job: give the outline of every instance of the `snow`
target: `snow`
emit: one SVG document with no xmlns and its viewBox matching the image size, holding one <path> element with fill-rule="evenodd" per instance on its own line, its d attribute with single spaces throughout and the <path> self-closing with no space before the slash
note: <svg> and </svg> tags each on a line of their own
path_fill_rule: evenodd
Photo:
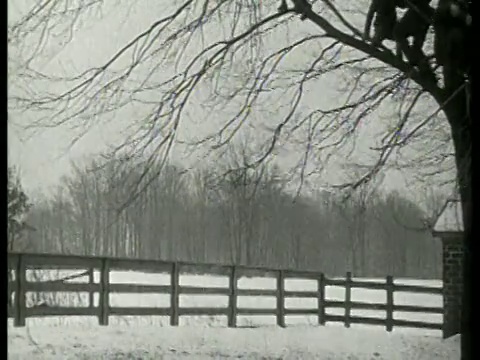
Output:
<svg viewBox="0 0 480 360">
<path fill-rule="evenodd" d="M 451 200 L 446 203 L 444 210 L 441 213 L 436 222 L 433 229 L 435 233 L 458 232 L 462 232 L 464 229 L 463 225 L 462 210 L 461 202 L 457 200 Z"/>
<path fill-rule="evenodd" d="M 346 329 L 339 327 L 298 327 L 282 329 L 270 327 L 251 329 L 209 328 L 197 327 L 181 327 L 135 326 L 127 325 L 86 329 L 74 326 L 64 327 L 49 327 L 36 325 L 29 327 L 31 341 L 25 328 L 9 329 L 8 343 L 9 349 L 9 359 L 179 359 L 208 359 L 217 358 L 232 359 L 236 358 L 251 359 L 376 359 L 394 360 L 407 359 L 443 359 L 454 360 L 460 358 L 458 341 L 443 341 L 435 337 L 389 334 L 381 329 Z"/>
<path fill-rule="evenodd" d="M 26 327 L 14 328 L 10 319 L 8 323 L 8 359 L 275 359 L 345 359 L 358 360 L 443 359 L 454 360 L 460 358 L 459 336 L 443 341 L 440 331 L 399 328 L 390 333 L 380 326 L 353 325 L 348 329 L 339 323 L 329 323 L 325 326 L 318 326 L 316 316 L 286 316 L 287 328 L 283 329 L 275 326 L 275 316 L 238 316 L 239 329 L 226 328 L 226 318 L 221 316 L 181 316 L 179 327 L 170 327 L 168 317 L 112 317 L 108 327 L 99 326 L 96 317 L 74 317 L 28 318 Z M 169 306 L 169 295 L 138 294 L 111 294 L 111 306 Z M 169 276 L 165 274 L 149 274 L 117 271 L 111 274 L 111 282 L 119 283 L 169 284 Z M 226 307 L 227 296 L 187 295 L 180 297 L 180 306 L 197 306 Z M 395 303 L 430 306 L 442 306 L 442 296 L 430 295 L 395 293 Z M 181 285 L 204 286 L 227 286 L 227 278 L 195 275 L 180 275 Z M 385 291 L 352 289 L 352 301 L 385 302 Z M 48 300 L 57 304 L 83 306 L 87 304 L 88 294 L 62 294 Z M 242 307 L 275 308 L 275 298 L 240 297 L 238 305 Z M 276 280 L 265 278 L 242 278 L 239 282 L 239 288 L 274 288 Z M 285 283 L 286 290 L 316 290 L 316 281 L 289 279 Z M 438 322 L 442 321 L 442 315 L 395 313 L 395 318 Z M 286 299 L 286 308 L 307 308 L 316 306 L 316 299 Z M 327 287 L 326 294 L 327 299 L 343 299 L 344 289 L 337 287 Z M 401 283 L 441 286 L 441 281 L 395 280 Z M 351 314 L 384 318 L 384 312 L 356 310 Z M 70 275 L 73 271 L 53 272 L 41 274 L 49 279 Z M 342 309 L 328 310 L 328 314 L 343 314 Z M 84 282 L 87 278 L 79 278 L 68 282 Z"/>
</svg>

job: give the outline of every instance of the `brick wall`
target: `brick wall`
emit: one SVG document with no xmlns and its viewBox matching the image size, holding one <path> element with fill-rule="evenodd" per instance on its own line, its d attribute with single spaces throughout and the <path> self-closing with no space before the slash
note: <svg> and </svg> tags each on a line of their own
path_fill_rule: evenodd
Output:
<svg viewBox="0 0 480 360">
<path fill-rule="evenodd" d="M 444 322 L 443 335 L 445 339 L 460 332 L 460 320 L 462 285 L 462 265 L 463 261 L 462 244 L 462 238 L 460 237 L 443 238 L 443 280 L 444 294 L 443 298 L 444 312 Z"/>
</svg>

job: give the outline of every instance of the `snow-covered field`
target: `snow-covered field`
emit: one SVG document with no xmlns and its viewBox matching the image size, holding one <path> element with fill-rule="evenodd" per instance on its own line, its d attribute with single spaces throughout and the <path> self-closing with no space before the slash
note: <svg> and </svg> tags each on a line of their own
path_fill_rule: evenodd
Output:
<svg viewBox="0 0 480 360">
<path fill-rule="evenodd" d="M 383 327 L 359 325 L 346 329 L 339 323 L 329 323 L 325 326 L 317 326 L 317 316 L 286 316 L 287 329 L 275 327 L 275 316 L 238 316 L 238 329 L 226 328 L 227 320 L 225 316 L 181 316 L 179 327 L 169 327 L 169 317 L 110 317 L 110 326 L 99 327 L 97 318 L 63 317 L 36 319 L 27 319 L 27 327 L 14 329 L 10 320 L 8 327 L 8 353 L 10 359 L 238 359 L 388 359 L 443 359 L 454 360 L 460 358 L 459 339 L 455 338 L 443 342 L 440 331 L 400 328 L 395 328 L 392 333 L 387 333 Z M 110 306 L 168 307 L 170 299 L 168 294 L 110 294 Z M 126 283 L 168 285 L 170 280 L 168 275 L 118 271 L 111 273 L 111 283 Z M 227 296 L 209 295 L 180 295 L 180 307 L 227 307 Z M 415 294 L 395 293 L 394 303 L 409 305 L 442 306 L 442 296 Z M 180 275 L 180 285 L 201 286 L 229 286 L 227 277 L 191 275 Z M 53 294 L 45 294 L 44 299 L 53 304 L 67 306 L 87 306 L 88 294 Z M 251 297 L 243 296 L 238 299 L 238 307 L 273 308 L 277 305 L 274 297 Z M 385 291 L 352 289 L 352 300 L 382 303 L 386 301 Z M 263 278 L 240 278 L 238 288 L 259 289 L 275 289 L 275 279 Z M 317 282 L 308 280 L 286 279 L 285 290 L 316 290 Z M 399 319 L 442 322 L 442 315 L 401 313 L 396 312 L 394 318 Z M 286 308 L 316 308 L 316 299 L 286 298 Z M 345 294 L 343 288 L 327 287 L 326 298 L 342 300 Z M 379 311 L 352 310 L 352 315 L 384 318 L 386 313 Z M 442 286 L 438 281 L 395 281 L 403 283 Z M 42 273 L 43 278 L 62 277 L 72 272 L 57 272 Z M 343 309 L 329 309 L 326 313 L 343 315 Z M 85 277 L 68 282 L 85 282 Z"/>
</svg>

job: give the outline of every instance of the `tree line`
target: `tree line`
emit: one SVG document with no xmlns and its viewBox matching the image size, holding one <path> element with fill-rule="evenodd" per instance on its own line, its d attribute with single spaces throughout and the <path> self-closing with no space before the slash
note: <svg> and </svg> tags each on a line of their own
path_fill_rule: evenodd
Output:
<svg viewBox="0 0 480 360">
<path fill-rule="evenodd" d="M 358 276 L 383 276 L 387 275 L 426 278 L 441 278 L 441 242 L 431 237 L 429 226 L 434 217 L 397 192 L 385 193 L 367 189 L 358 191 L 347 201 L 330 192 L 320 191 L 300 195 L 288 190 L 287 183 L 279 167 L 271 163 L 266 163 L 254 169 L 241 166 L 246 160 L 243 155 L 231 151 L 229 156 L 217 165 L 190 171 L 178 166 L 170 165 L 162 167 L 159 173 L 137 197 L 131 199 L 132 189 L 143 181 L 140 165 L 127 165 L 120 159 L 104 161 L 95 160 L 82 167 L 77 166 L 73 175 L 65 178 L 53 195 L 36 201 L 25 217 L 25 221 L 33 231 L 26 231 L 14 249 L 28 251 L 157 259 L 287 268 L 322 271 L 333 276 L 344 275 L 347 270 Z"/>
</svg>

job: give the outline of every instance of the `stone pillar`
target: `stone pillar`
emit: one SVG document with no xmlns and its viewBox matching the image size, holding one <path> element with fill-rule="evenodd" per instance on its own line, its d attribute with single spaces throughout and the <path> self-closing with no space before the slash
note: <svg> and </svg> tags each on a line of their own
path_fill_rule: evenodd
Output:
<svg viewBox="0 0 480 360">
<path fill-rule="evenodd" d="M 462 236 L 443 237 L 443 285 L 444 289 L 443 294 L 444 318 L 443 323 L 443 337 L 447 338 L 460 333 L 461 309 L 463 259 Z"/>
</svg>

